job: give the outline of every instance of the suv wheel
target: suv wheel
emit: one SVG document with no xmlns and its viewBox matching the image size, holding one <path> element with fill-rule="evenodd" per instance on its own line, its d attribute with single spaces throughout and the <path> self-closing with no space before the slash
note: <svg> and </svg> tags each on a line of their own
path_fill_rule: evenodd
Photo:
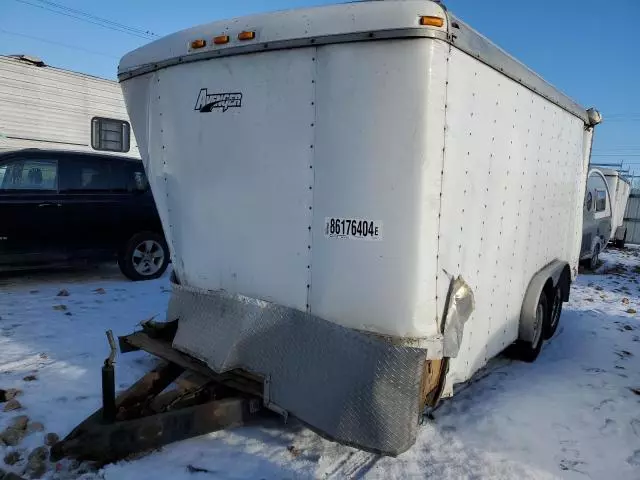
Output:
<svg viewBox="0 0 640 480">
<path fill-rule="evenodd" d="M 143 232 L 135 235 L 128 241 L 119 255 L 118 264 L 123 274 L 132 281 L 149 280 L 159 278 L 166 271 L 169 261 L 169 252 L 166 242 L 162 236 L 156 233 L 150 232 Z"/>
</svg>

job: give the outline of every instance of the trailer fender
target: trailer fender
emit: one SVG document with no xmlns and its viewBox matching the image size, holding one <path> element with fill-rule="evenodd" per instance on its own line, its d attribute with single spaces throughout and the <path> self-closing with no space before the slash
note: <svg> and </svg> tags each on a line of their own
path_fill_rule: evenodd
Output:
<svg viewBox="0 0 640 480">
<path fill-rule="evenodd" d="M 518 339 L 523 341 L 530 342 L 534 340 L 534 328 L 536 320 L 536 308 L 541 294 L 550 281 L 551 286 L 555 288 L 558 284 L 564 273 L 569 267 L 566 261 L 555 260 L 536 273 L 530 282 L 525 294 L 521 310 Z M 563 300 L 568 298 L 568 289 L 563 294 Z"/>
</svg>

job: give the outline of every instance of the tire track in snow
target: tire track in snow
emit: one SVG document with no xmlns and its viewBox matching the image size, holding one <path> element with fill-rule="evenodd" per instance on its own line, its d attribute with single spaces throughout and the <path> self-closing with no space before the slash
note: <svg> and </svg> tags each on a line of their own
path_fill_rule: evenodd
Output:
<svg viewBox="0 0 640 480">
<path fill-rule="evenodd" d="M 382 457 L 381 455 L 369 453 L 362 451 L 353 451 L 344 455 L 335 463 L 329 467 L 322 477 L 328 480 L 351 479 L 359 479 L 364 477 L 375 465 Z"/>
</svg>

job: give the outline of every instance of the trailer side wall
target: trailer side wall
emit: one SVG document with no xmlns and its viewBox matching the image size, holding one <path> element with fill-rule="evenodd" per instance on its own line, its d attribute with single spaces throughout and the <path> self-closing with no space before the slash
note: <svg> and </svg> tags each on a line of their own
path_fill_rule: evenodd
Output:
<svg viewBox="0 0 640 480">
<path fill-rule="evenodd" d="M 460 354 L 452 363 L 449 383 L 465 381 L 478 369 L 517 338 L 521 306 L 528 285 L 535 273 L 554 260 L 559 259 L 577 267 L 581 236 L 581 212 L 590 146 L 590 132 L 585 132 L 583 121 L 495 70 L 454 48 L 449 59 L 445 146 L 443 170 L 441 222 L 438 252 L 438 310 L 443 311 L 448 277 L 461 275 L 473 289 L 477 307 L 466 326 Z"/>
</svg>

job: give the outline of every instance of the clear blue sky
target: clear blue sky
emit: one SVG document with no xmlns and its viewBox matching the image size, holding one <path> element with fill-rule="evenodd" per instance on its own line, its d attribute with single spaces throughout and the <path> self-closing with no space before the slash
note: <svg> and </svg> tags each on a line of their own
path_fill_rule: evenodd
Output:
<svg viewBox="0 0 640 480">
<path fill-rule="evenodd" d="M 461 18 L 583 105 L 598 107 L 604 115 L 605 123 L 597 130 L 593 161 L 630 163 L 640 174 L 640 50 L 636 30 L 640 24 L 640 0 L 466 0 L 449 0 L 444 3 Z M 38 56 L 50 65 L 114 79 L 118 60 L 125 53 L 147 42 L 146 40 L 57 14 L 34 5 L 47 5 L 40 0 L 0 0 L 0 54 L 26 53 Z M 163 35 L 185 28 L 219 19 L 272 10 L 335 3 L 330 0 L 213 0 L 201 2 L 162 0 L 49 0 L 65 7 L 70 7 L 123 24 Z M 62 45 L 75 46 L 80 49 L 68 48 Z"/>
</svg>

